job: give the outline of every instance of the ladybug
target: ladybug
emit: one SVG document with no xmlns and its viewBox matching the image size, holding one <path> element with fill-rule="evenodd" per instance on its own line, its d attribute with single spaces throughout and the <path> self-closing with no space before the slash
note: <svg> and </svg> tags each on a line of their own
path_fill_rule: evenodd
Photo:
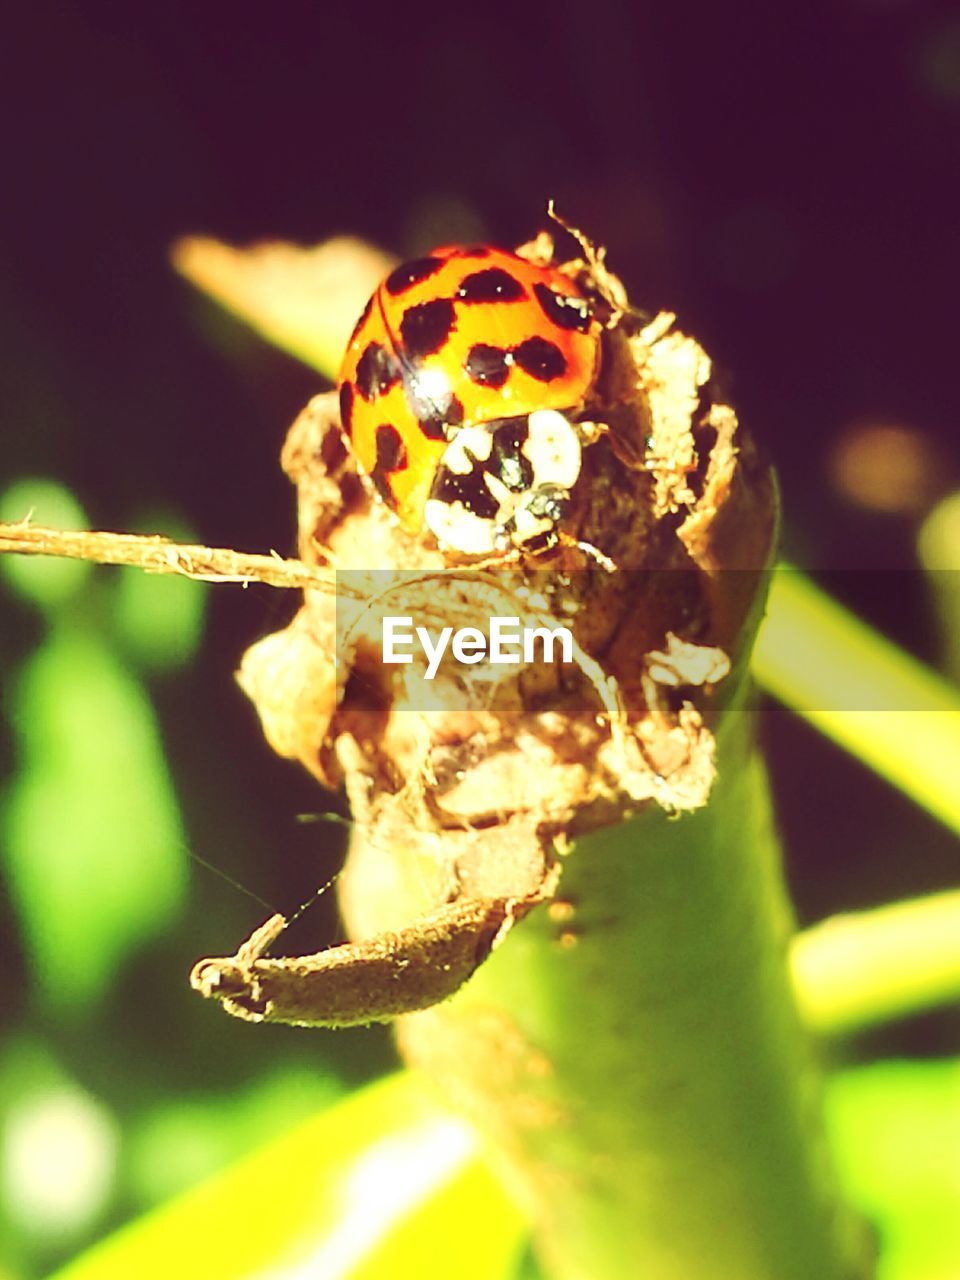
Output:
<svg viewBox="0 0 960 1280">
<path fill-rule="evenodd" d="M 544 549 L 557 543 L 557 530 L 581 470 L 581 439 L 575 421 L 595 381 L 599 369 L 601 325 L 589 300 L 568 275 L 498 248 L 444 247 L 394 269 L 372 295 L 349 342 L 338 379 L 342 432 L 361 469 L 406 530 L 431 532 L 442 546 L 467 555 L 498 555 L 513 548 Z"/>
</svg>

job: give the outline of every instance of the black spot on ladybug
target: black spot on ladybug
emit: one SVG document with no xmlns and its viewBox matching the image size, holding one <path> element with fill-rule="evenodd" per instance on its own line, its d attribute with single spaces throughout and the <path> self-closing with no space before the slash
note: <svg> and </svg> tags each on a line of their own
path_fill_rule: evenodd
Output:
<svg viewBox="0 0 960 1280">
<path fill-rule="evenodd" d="M 443 259 L 430 256 L 426 256 L 419 259 L 405 263 L 398 267 L 386 278 L 385 285 L 387 292 L 394 296 L 399 295 L 432 276 L 443 264 Z"/>
<path fill-rule="evenodd" d="M 434 417 L 432 418 L 422 418 L 418 419 L 420 428 L 424 436 L 429 439 L 438 440 L 446 440 L 449 438 L 448 425 L 441 418 Z"/>
<path fill-rule="evenodd" d="M 378 395 L 382 395 L 401 379 L 401 369 L 396 357 L 379 343 L 371 342 L 366 347 L 358 362 L 356 373 L 356 387 L 362 397 L 368 402 Z"/>
<path fill-rule="evenodd" d="M 447 424 L 451 426 L 458 426 L 463 424 L 464 418 L 464 408 L 462 403 L 458 397 L 451 395 L 451 401 L 445 414 L 444 419 Z"/>
<path fill-rule="evenodd" d="M 408 466 L 407 451 L 399 431 L 391 424 L 381 424 L 376 431 L 376 458 L 375 469 L 387 473 L 403 470 Z"/>
<path fill-rule="evenodd" d="M 464 418 L 464 410 L 462 402 L 454 395 L 450 394 L 445 403 L 431 412 L 414 410 L 421 429 L 424 435 L 430 439 L 449 440 L 454 429 L 462 425 Z"/>
<path fill-rule="evenodd" d="M 388 502 L 393 499 L 387 480 L 389 475 L 405 469 L 408 464 L 407 451 L 399 431 L 391 424 L 380 424 L 376 430 L 376 460 L 370 477 L 380 493 Z"/>
<path fill-rule="evenodd" d="M 510 273 L 500 268 L 492 267 L 468 275 L 462 280 L 457 293 L 457 297 L 467 303 L 513 302 L 525 298 L 526 292 L 521 283 Z"/>
<path fill-rule="evenodd" d="M 456 322 L 456 314 L 452 299 L 436 299 L 407 309 L 400 323 L 400 334 L 405 354 L 414 359 L 422 358 L 439 350 L 447 340 Z"/>
<path fill-rule="evenodd" d="M 348 347 L 355 341 L 369 318 L 376 295 L 374 294 L 369 299 L 363 311 L 354 328 L 348 343 Z"/>
<path fill-rule="evenodd" d="M 341 423 L 344 434 L 352 435 L 352 413 L 354 401 L 354 388 L 350 382 L 344 382 L 340 388 L 339 399 Z"/>
<path fill-rule="evenodd" d="M 534 481 L 534 470 L 529 460 L 520 452 L 528 437 L 527 417 L 516 417 L 507 419 L 491 421 L 486 425 L 493 430 L 493 449 L 485 469 L 495 475 L 512 492 L 523 492 L 532 488 Z"/>
<path fill-rule="evenodd" d="M 555 344 L 538 336 L 527 339 L 513 350 L 513 357 L 516 364 L 532 377 L 542 382 L 549 382 L 563 375 L 567 368 L 567 362 L 560 348 Z"/>
<path fill-rule="evenodd" d="M 447 439 L 451 433 L 446 429 L 461 425 L 463 421 L 463 405 L 453 393 L 445 377 L 441 375 L 439 370 L 424 370 L 422 365 L 404 369 L 404 390 L 408 406 L 428 438 Z"/>
<path fill-rule="evenodd" d="M 476 383 L 497 388 L 502 387 L 508 378 L 512 361 L 510 352 L 501 347 L 480 343 L 471 347 L 464 364 L 464 368 L 469 378 Z"/>
<path fill-rule="evenodd" d="M 489 256 L 491 251 L 489 246 L 481 245 L 473 245 L 458 249 L 452 256 L 471 258 L 484 258 Z"/>
<path fill-rule="evenodd" d="M 493 496 L 484 479 L 485 465 L 477 462 L 467 474 L 459 474 L 442 467 L 438 470 L 431 491 L 431 498 L 449 505 L 459 502 L 478 519 L 494 520 L 499 512 L 499 503 Z"/>
<path fill-rule="evenodd" d="M 534 293 L 546 317 L 555 325 L 561 329 L 587 333 L 591 324 L 591 313 L 587 299 L 559 294 L 541 282 L 537 282 L 533 287 Z"/>
<path fill-rule="evenodd" d="M 405 370 L 404 385 L 406 399 L 411 411 L 418 421 L 425 435 L 433 439 L 448 439 L 452 428 L 462 425 L 464 412 L 462 404 L 441 378 L 441 389 L 431 390 L 430 379 L 417 368 Z"/>
</svg>

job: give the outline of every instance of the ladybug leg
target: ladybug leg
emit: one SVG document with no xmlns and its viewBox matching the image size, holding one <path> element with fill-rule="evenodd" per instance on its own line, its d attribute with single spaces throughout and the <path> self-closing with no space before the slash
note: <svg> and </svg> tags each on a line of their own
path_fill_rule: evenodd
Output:
<svg viewBox="0 0 960 1280">
<path fill-rule="evenodd" d="M 511 544 L 529 550 L 548 550 L 560 541 L 558 527 L 566 513 L 570 500 L 570 490 L 552 484 L 544 484 L 530 490 L 521 501 L 509 521 L 498 532 L 504 546 Z"/>
<path fill-rule="evenodd" d="M 559 532 L 559 540 L 562 545 L 575 547 L 584 553 L 600 567 L 610 573 L 615 572 L 619 567 L 611 558 L 607 556 L 591 543 L 573 538 L 566 534 Z"/>
</svg>

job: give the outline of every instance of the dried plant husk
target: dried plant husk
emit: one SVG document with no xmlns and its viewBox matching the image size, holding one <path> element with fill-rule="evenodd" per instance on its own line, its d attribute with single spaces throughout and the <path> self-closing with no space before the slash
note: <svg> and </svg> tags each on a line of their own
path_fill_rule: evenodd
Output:
<svg viewBox="0 0 960 1280">
<path fill-rule="evenodd" d="M 317 396 L 292 427 L 281 460 L 299 492 L 300 556 L 308 563 L 335 567 L 346 586 L 337 596 L 310 590 L 290 626 L 256 643 L 243 660 L 239 680 L 259 710 L 267 737 L 280 754 L 299 760 L 329 787 L 345 779 L 370 858 L 418 867 L 411 892 L 392 897 L 386 919 L 372 919 L 365 889 L 354 896 L 350 871 L 342 889 L 347 916 L 361 932 L 407 926 L 415 916 L 459 897 L 525 897 L 539 892 L 565 842 L 586 830 L 615 823 L 651 804 L 674 813 L 707 804 L 716 771 L 715 723 L 744 677 L 776 535 L 775 482 L 720 390 L 703 347 L 676 327 L 674 316 L 641 317 L 629 309 L 623 288 L 588 245 L 586 255 L 561 265 L 607 308 L 602 377 L 587 413 L 592 434 L 563 545 L 546 554 L 477 565 L 407 533 L 369 492 L 341 443 L 335 396 Z M 383 666 L 380 627 L 385 610 L 458 627 L 498 613 L 571 626 L 578 650 L 573 665 L 532 664 L 502 676 L 443 664 L 423 706 L 421 671 Z M 552 239 L 543 235 L 525 250 L 542 260 L 554 252 Z"/>
</svg>

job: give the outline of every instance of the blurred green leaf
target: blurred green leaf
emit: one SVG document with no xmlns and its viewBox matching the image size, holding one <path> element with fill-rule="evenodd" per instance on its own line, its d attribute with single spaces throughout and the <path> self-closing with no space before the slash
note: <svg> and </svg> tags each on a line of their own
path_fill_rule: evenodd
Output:
<svg viewBox="0 0 960 1280">
<path fill-rule="evenodd" d="M 850 1034 L 862 1028 L 909 1015 L 925 1009 L 960 1000 L 960 889 L 827 919 L 795 935 L 791 948 L 791 964 L 800 1011 L 807 1026 L 818 1034 Z"/>
<path fill-rule="evenodd" d="M 524 1237 L 521 1219 L 490 1174 L 476 1161 L 475 1138 L 463 1123 L 437 1107 L 418 1078 L 408 1073 L 388 1078 L 355 1094 L 200 1188 L 130 1225 L 58 1272 L 53 1280 L 233 1280 L 239 1277 L 285 1280 L 442 1280 L 508 1280 L 515 1268 Z"/>
<path fill-rule="evenodd" d="M 293 1128 L 305 1116 L 332 1104 L 344 1090 L 339 1078 L 301 1067 L 285 1067 L 253 1083 L 247 1090 L 198 1096 L 174 1096 L 149 1111 L 128 1135 L 128 1177 L 130 1190 L 144 1208 L 160 1203 L 208 1178 L 279 1133 Z"/>
<path fill-rule="evenodd" d="M 80 1013 L 104 994 L 126 956 L 146 939 L 165 930 L 184 902 L 187 878 L 184 834 L 152 709 L 143 692 L 94 633 L 63 625 L 34 653 L 14 681 L 10 696 L 16 755 L 21 766 L 0 806 L 0 832 L 14 900 L 39 994 L 49 1008 Z"/>
<path fill-rule="evenodd" d="M 924 1062 L 887 1062 L 842 1072 L 830 1081 L 827 1098 L 827 1116 L 835 1151 L 848 1194 L 870 1218 L 879 1231 L 880 1257 L 878 1280 L 955 1280 L 960 1274 L 960 1060 Z"/>
<path fill-rule="evenodd" d="M 116 573 L 112 617 L 117 638 L 139 667 L 152 671 L 164 671 L 187 665 L 198 649 L 202 636 L 208 584 L 181 576 L 149 574 L 129 567 Z M 193 532 L 174 516 L 162 513 L 153 518 L 136 520 L 134 531 L 159 532 L 183 542 L 192 542 L 196 540 Z"/>
<path fill-rule="evenodd" d="M 11 589 L 43 610 L 52 610 L 75 595 L 88 579 L 93 566 L 83 561 L 30 556 L 0 555 L 0 571 Z M 25 478 L 10 486 L 0 497 L 0 521 L 15 523 L 30 517 L 31 522 L 65 530 L 81 530 L 89 527 L 86 513 L 70 492 L 58 482 L 37 478 Z"/>
<path fill-rule="evenodd" d="M 944 668 L 955 680 L 960 681 L 960 571 L 960 491 L 954 491 L 940 501 L 926 516 L 917 536 L 917 553 L 926 574 L 930 603 L 940 625 L 941 657 Z"/>
<path fill-rule="evenodd" d="M 0 1062 L 0 1182 L 4 1244 L 23 1246 L 31 1253 L 65 1248 L 101 1217 L 113 1193 L 120 1134 L 116 1118 L 103 1103 L 81 1088 L 38 1040 L 15 1038 L 6 1043 Z"/>
</svg>

